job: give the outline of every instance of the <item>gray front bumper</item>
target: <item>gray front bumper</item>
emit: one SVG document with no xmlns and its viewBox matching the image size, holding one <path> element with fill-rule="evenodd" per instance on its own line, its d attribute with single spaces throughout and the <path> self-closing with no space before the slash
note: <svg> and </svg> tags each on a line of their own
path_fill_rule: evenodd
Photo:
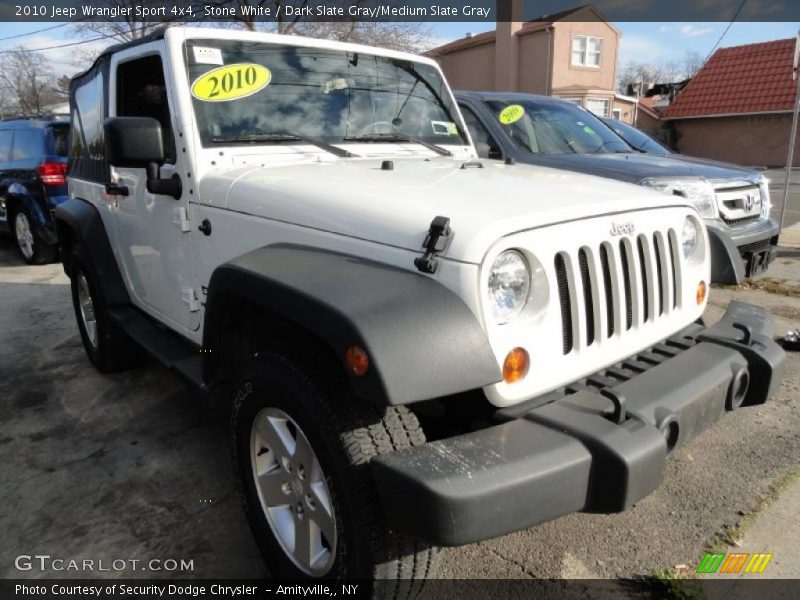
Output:
<svg viewBox="0 0 800 600">
<path fill-rule="evenodd" d="M 773 261 L 777 251 L 777 240 L 780 229 L 779 224 L 774 219 L 768 219 L 749 226 L 738 228 L 731 228 L 710 222 L 706 222 L 711 248 L 711 264 L 712 270 L 711 279 L 712 283 L 729 284 L 739 284 L 747 277 L 747 266 L 744 255 L 753 251 L 770 250 L 769 262 Z"/>
<path fill-rule="evenodd" d="M 378 457 L 371 465 L 387 518 L 394 529 L 436 544 L 453 545 L 469 543 L 519 530 L 575 511 L 607 513 L 623 511 L 661 485 L 667 455 L 715 423 L 726 411 L 765 402 L 782 382 L 784 351 L 772 339 L 772 319 L 767 310 L 733 301 L 721 321 L 708 329 L 694 324 L 674 337 L 576 385 L 560 399 L 532 409 L 518 417 L 475 432 Z"/>
</svg>

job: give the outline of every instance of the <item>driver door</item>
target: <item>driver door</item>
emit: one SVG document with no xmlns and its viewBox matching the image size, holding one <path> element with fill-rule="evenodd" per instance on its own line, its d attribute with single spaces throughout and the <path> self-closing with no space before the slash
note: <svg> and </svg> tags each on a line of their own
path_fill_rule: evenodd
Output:
<svg viewBox="0 0 800 600">
<path fill-rule="evenodd" d="M 113 209 L 120 259 L 128 287 L 136 305 L 164 321 L 171 322 L 177 329 L 198 330 L 200 322 L 200 304 L 193 280 L 191 235 L 188 220 L 188 195 L 185 190 L 180 199 L 147 192 L 145 168 L 112 167 L 112 180 L 129 190 L 128 196 L 116 195 Z M 153 42 L 116 54 L 112 60 L 109 95 L 109 116 L 156 118 L 161 124 L 166 162 L 160 169 L 160 176 L 163 180 L 177 173 L 186 187 L 188 166 L 183 152 L 176 151 L 174 98 L 170 98 L 171 82 L 164 70 L 163 43 Z"/>
</svg>

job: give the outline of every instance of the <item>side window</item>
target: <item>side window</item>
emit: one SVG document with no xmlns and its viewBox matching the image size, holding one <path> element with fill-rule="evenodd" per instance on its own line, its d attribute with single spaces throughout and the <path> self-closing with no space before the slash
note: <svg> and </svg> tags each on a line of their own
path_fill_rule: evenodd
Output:
<svg viewBox="0 0 800 600">
<path fill-rule="evenodd" d="M 175 163 L 175 148 L 172 130 L 170 112 L 167 96 L 163 66 L 160 56 L 153 55 L 119 64 L 117 70 L 117 101 L 116 112 L 117 116 L 130 116 L 155 118 L 160 122 L 163 134 L 164 146 L 164 152 L 167 162 Z"/>
<path fill-rule="evenodd" d="M 103 119 L 104 121 L 103 101 L 104 97 L 103 74 L 98 70 L 94 75 L 90 76 L 76 87 L 74 94 L 73 127 L 79 128 L 80 132 L 73 132 L 71 156 L 104 160 Z"/>
<path fill-rule="evenodd" d="M 68 155 L 69 143 L 69 126 L 65 124 L 63 125 L 52 125 L 49 129 L 49 134 L 47 140 L 49 148 L 46 153 L 50 155 L 65 157 Z"/>
<path fill-rule="evenodd" d="M 13 130 L 5 130 L 0 132 L 0 162 L 5 162 L 9 161 L 13 135 Z"/>
<path fill-rule="evenodd" d="M 43 136 L 41 131 L 33 130 L 16 130 L 14 137 L 11 161 L 20 161 L 34 159 L 43 156 L 43 151 L 42 142 Z"/>
<path fill-rule="evenodd" d="M 493 137 L 484 126 L 472 110 L 463 104 L 459 105 L 469 131 L 477 150 L 479 157 L 491 159 L 502 159 L 502 153 L 499 146 Z"/>
</svg>

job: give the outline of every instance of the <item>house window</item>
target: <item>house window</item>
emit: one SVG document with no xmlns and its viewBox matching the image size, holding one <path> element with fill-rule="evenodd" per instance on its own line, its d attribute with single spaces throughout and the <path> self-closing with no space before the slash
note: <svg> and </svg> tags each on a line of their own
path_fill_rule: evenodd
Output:
<svg viewBox="0 0 800 600">
<path fill-rule="evenodd" d="M 598 116 L 605 117 L 609 117 L 610 100 L 606 99 L 595 99 L 587 98 L 585 106 L 587 110 Z"/>
<path fill-rule="evenodd" d="M 581 98 L 570 97 L 561 98 L 568 102 L 572 103 L 576 105 L 581 106 L 583 105 L 582 100 Z"/>
<path fill-rule="evenodd" d="M 612 111 L 613 118 L 617 120 L 621 120 L 622 116 L 622 109 L 618 108 L 614 108 Z"/>
<path fill-rule="evenodd" d="M 571 64 L 574 66 L 595 67 L 599 67 L 601 62 L 602 38 L 587 36 L 572 36 L 572 59 Z"/>
</svg>

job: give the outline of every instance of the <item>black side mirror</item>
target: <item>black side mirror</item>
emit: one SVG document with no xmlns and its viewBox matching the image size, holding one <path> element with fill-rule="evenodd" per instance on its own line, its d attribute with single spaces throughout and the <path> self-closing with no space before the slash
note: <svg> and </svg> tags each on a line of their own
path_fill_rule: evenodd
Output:
<svg viewBox="0 0 800 600">
<path fill-rule="evenodd" d="M 158 120 L 150 117 L 115 117 L 104 120 L 104 127 L 106 152 L 109 163 L 114 167 L 145 168 L 147 173 L 146 187 L 149 192 L 154 194 L 169 195 L 177 199 L 181 197 L 182 188 L 180 179 L 176 173 L 169 179 L 160 179 L 160 167 L 165 161 L 162 129 Z"/>
</svg>

